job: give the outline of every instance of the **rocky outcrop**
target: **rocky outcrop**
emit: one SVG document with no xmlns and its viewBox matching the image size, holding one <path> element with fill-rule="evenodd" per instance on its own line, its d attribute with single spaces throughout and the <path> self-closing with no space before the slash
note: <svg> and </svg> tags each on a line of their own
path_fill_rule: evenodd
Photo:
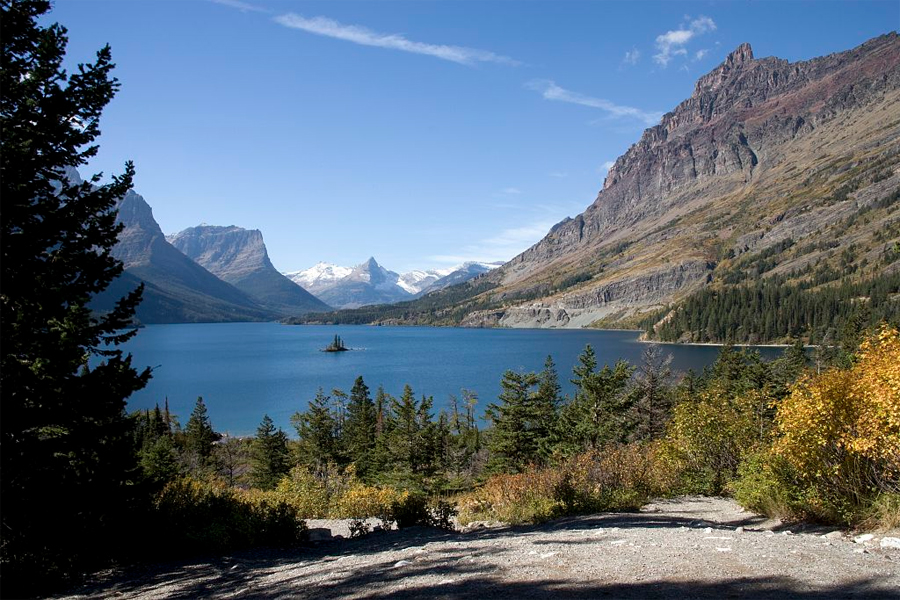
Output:
<svg viewBox="0 0 900 600">
<path fill-rule="evenodd" d="M 779 58 L 756 58 L 749 44 L 739 45 L 720 65 L 697 81 L 693 94 L 653 126 L 611 167 L 596 200 L 581 214 L 555 225 L 546 237 L 492 274 L 501 285 L 494 295 L 512 299 L 519 295 L 533 304 L 535 294 L 521 291 L 545 289 L 539 315 L 530 304 L 496 309 L 463 322 L 507 324 L 511 321 L 572 326 L 572 311 L 603 313 L 613 304 L 629 310 L 640 310 L 673 300 L 707 282 L 710 270 L 729 247 L 737 254 L 758 251 L 783 241 L 816 235 L 897 189 L 893 175 L 900 135 L 900 36 L 891 32 L 851 50 L 795 64 Z M 603 274 L 572 290 L 559 291 L 557 284 L 565 273 Z M 851 198 L 832 198 L 835 188 L 846 184 L 855 189 Z M 665 264 L 676 264 L 685 271 L 661 268 Z M 887 184 L 877 169 L 887 170 Z"/>
<path fill-rule="evenodd" d="M 98 298 L 97 307 L 102 309 L 111 307 L 113 302 L 142 281 L 145 285 L 144 298 L 135 315 L 142 323 L 159 323 L 264 320 L 274 318 L 274 314 L 242 291 L 220 279 L 187 257 L 168 242 L 154 218 L 149 204 L 137 193 L 129 191 L 119 204 L 117 222 L 124 225 L 112 254 L 124 263 L 125 273 L 107 292 Z"/>
<path fill-rule="evenodd" d="M 249 230 L 234 226 L 225 227 L 202 225 L 184 230 L 167 238 L 169 242 L 191 259 L 221 279 L 233 285 L 276 313 L 280 316 L 291 316 L 307 312 L 329 310 L 329 306 L 287 278 L 274 268 L 268 256 L 262 234 L 259 230 Z"/>
</svg>

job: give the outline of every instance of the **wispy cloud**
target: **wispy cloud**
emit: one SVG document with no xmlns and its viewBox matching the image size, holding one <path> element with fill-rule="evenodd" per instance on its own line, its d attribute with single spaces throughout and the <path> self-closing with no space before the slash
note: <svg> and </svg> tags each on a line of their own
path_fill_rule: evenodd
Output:
<svg viewBox="0 0 900 600">
<path fill-rule="evenodd" d="M 653 125 L 659 122 L 662 112 L 652 112 L 628 106 L 618 105 L 608 100 L 585 95 L 562 88 L 550 80 L 534 80 L 525 85 L 530 89 L 537 91 L 546 99 L 576 104 L 602 110 L 612 117 L 617 118 L 627 117 L 637 119 L 648 125 Z"/>
<path fill-rule="evenodd" d="M 716 24 L 710 17 L 701 16 L 688 22 L 679 29 L 669 31 L 656 37 L 656 45 L 658 52 L 652 57 L 656 63 L 665 68 L 675 56 L 686 56 L 688 52 L 685 45 L 696 37 L 705 33 L 716 30 Z"/>
<path fill-rule="evenodd" d="M 270 13 L 271 11 L 263 7 L 255 5 L 239 0 L 208 0 L 211 2 L 246 12 L 251 12 Z"/>
<path fill-rule="evenodd" d="M 547 220 L 546 219 L 518 227 L 503 230 L 496 235 L 486 238 L 462 248 L 460 253 L 451 255 L 433 255 L 428 259 L 441 263 L 454 264 L 469 261 L 483 261 L 488 262 L 507 261 L 542 239 L 557 221 Z"/>
<path fill-rule="evenodd" d="M 601 174 L 605 174 L 614 166 L 615 162 L 613 161 L 606 161 L 601 165 L 600 170 Z"/>
<path fill-rule="evenodd" d="M 634 47 L 625 53 L 622 63 L 626 65 L 635 66 L 638 62 L 642 54 L 640 50 Z"/>
<path fill-rule="evenodd" d="M 703 59 L 708 53 L 708 49 L 701 49 L 696 52 L 694 56 L 694 61 L 698 61 Z"/>
<path fill-rule="evenodd" d="M 358 25 L 346 25 L 332 19 L 320 16 L 309 18 L 293 13 L 289 13 L 275 17 L 276 22 L 286 27 L 366 46 L 385 48 L 429 56 L 469 66 L 484 62 L 515 66 L 521 64 L 514 59 L 484 50 L 458 46 L 433 44 L 409 40 L 401 34 L 383 34 Z"/>
<path fill-rule="evenodd" d="M 518 195 L 522 194 L 522 192 L 519 188 L 513 187 L 508 187 L 501 190 L 502 195 L 503 194 L 508 195 Z"/>
</svg>

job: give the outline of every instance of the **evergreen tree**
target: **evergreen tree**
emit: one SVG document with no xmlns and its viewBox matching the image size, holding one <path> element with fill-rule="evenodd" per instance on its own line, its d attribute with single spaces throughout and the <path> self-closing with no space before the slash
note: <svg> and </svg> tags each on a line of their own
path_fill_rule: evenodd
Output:
<svg viewBox="0 0 900 600">
<path fill-rule="evenodd" d="M 375 446 L 372 452 L 371 467 L 374 474 L 382 474 L 389 470 L 391 463 L 390 441 L 394 420 L 390 409 L 395 400 L 385 393 L 383 387 L 379 386 L 374 403 L 375 407 Z"/>
<path fill-rule="evenodd" d="M 400 399 L 392 399 L 393 426 L 390 433 L 389 448 L 396 470 L 407 475 L 417 474 L 421 455 L 419 424 L 418 416 L 419 408 L 411 387 L 407 384 Z"/>
<path fill-rule="evenodd" d="M 328 463 L 338 463 L 338 451 L 336 435 L 337 427 L 336 421 L 330 407 L 330 397 L 326 396 L 321 387 L 313 400 L 309 402 L 308 410 L 303 413 L 298 412 L 291 417 L 291 421 L 295 428 L 300 439 L 300 455 L 301 461 L 313 468 L 315 472 L 322 473 L 327 469 Z"/>
<path fill-rule="evenodd" d="M 555 365 L 552 356 L 548 355 L 543 369 L 538 375 L 537 389 L 534 396 L 532 421 L 538 456 L 546 460 L 552 455 L 559 436 L 558 425 L 559 409 L 561 401 L 561 390 Z"/>
<path fill-rule="evenodd" d="M 276 429 L 273 422 L 266 414 L 257 430 L 257 434 L 253 442 L 251 457 L 251 480 L 254 486 L 264 490 L 273 489 L 281 478 L 288 474 L 291 466 L 286 434 L 280 429 Z"/>
<path fill-rule="evenodd" d="M 214 444 L 220 437 L 213 429 L 209 418 L 207 409 L 202 397 L 198 397 L 196 401 L 195 406 L 183 432 L 185 459 L 189 469 L 198 474 L 203 472 L 210 467 Z"/>
<path fill-rule="evenodd" d="M 502 390 L 499 398 L 500 404 L 493 403 L 488 406 L 486 413 L 492 422 L 493 426 L 488 444 L 491 455 L 489 466 L 490 470 L 512 473 L 520 472 L 536 457 L 538 445 L 533 428 L 533 407 L 532 389 L 538 382 L 538 377 L 533 373 L 519 373 L 509 370 L 504 373 L 501 383 Z"/>
<path fill-rule="evenodd" d="M 628 383 L 635 369 L 624 361 L 618 361 L 612 369 L 607 365 L 599 371 L 595 371 L 596 360 L 591 347 L 587 346 L 585 351 L 579 358 L 579 365 L 574 368 L 576 389 L 575 397 L 561 412 L 561 427 L 567 434 L 560 444 L 560 449 L 567 453 L 577 452 L 587 448 L 598 450 L 608 442 L 625 441 L 627 430 L 625 416 L 631 405 L 627 392 Z"/>
<path fill-rule="evenodd" d="M 636 373 L 634 384 L 634 395 L 631 408 L 630 439 L 634 441 L 644 441 L 660 438 L 664 434 L 673 400 L 672 389 L 670 383 L 672 354 L 663 357 L 659 347 L 655 345 L 649 345 L 643 352 L 642 362 Z"/>
<path fill-rule="evenodd" d="M 0 198 L 0 267 L 2 271 L 0 310 L 3 338 L 0 354 L 0 480 L 3 578 L 5 596 L 33 593 L 78 557 L 94 559 L 114 551 L 109 535 L 124 531 L 118 518 L 128 505 L 124 496 L 135 489 L 127 484 L 137 472 L 129 421 L 124 411 L 125 399 L 149 380 L 149 369 L 139 373 L 117 346 L 135 334 L 129 327 L 142 293 L 140 287 L 120 300 L 112 311 L 102 316 L 93 315 L 88 303 L 122 272 L 122 264 L 110 254 L 119 233 L 114 206 L 132 186 L 133 166 L 127 162 L 124 173 L 103 186 L 98 175 L 77 184 L 68 175 L 96 155 L 100 113 L 118 89 L 108 46 L 99 51 L 93 63 L 81 65 L 70 75 L 62 69 L 67 42 L 66 29 L 56 24 L 43 26 L 38 23 L 51 4 L 40 0 L 0 2 Z M 17 587 L 23 581 L 30 586 L 26 591 Z"/>
<path fill-rule="evenodd" d="M 369 394 L 369 389 L 360 375 L 356 380 L 350 394 L 350 398 L 347 408 L 347 417 L 344 430 L 343 443 L 349 460 L 355 464 L 357 475 L 366 480 L 372 469 L 372 452 L 375 446 L 376 420 L 375 406 Z"/>
<path fill-rule="evenodd" d="M 417 437 L 416 444 L 418 448 L 417 457 L 417 462 L 414 466 L 414 471 L 426 475 L 433 475 L 439 464 L 442 451 L 440 444 L 440 433 L 438 424 L 434 422 L 431 410 L 433 406 L 433 397 L 423 395 L 418 405 L 417 412 Z"/>
</svg>

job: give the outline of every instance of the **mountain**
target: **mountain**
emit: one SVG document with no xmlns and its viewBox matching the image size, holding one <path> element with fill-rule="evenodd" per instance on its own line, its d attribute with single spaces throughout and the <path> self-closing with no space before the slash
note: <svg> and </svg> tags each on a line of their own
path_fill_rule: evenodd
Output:
<svg viewBox="0 0 900 600">
<path fill-rule="evenodd" d="M 290 275 L 291 280 L 300 285 L 304 285 L 323 302 L 339 308 L 354 308 L 367 305 L 391 303 L 409 299 L 413 296 L 398 284 L 401 275 L 381 267 L 373 257 L 365 262 L 350 269 L 320 263 L 311 269 Z"/>
<path fill-rule="evenodd" d="M 353 270 L 353 267 L 344 267 L 322 262 L 320 262 L 310 268 L 302 271 L 289 272 L 283 273 L 287 278 L 297 285 L 302 287 L 311 293 L 317 295 L 331 287 L 338 281 L 350 275 Z"/>
<path fill-rule="evenodd" d="M 225 227 L 202 225 L 189 228 L 165 238 L 177 249 L 219 278 L 244 292 L 262 305 L 282 316 L 291 316 L 311 311 L 330 310 L 329 306 L 287 278 L 276 270 L 269 259 L 261 232 L 257 230 L 248 230 L 234 226 Z"/>
<path fill-rule="evenodd" d="M 344 309 L 379 304 L 388 304 L 406 301 L 468 280 L 497 267 L 502 263 L 467 262 L 451 268 L 431 270 L 414 270 L 400 274 L 381 267 L 373 257 L 366 262 L 355 267 L 344 267 L 322 262 L 306 270 L 283 274 L 296 284 L 302 286 L 313 294 L 335 306 Z"/>
<path fill-rule="evenodd" d="M 416 295 L 421 293 L 439 280 L 451 273 L 454 269 L 441 269 L 439 270 L 414 270 L 400 274 L 397 284 L 406 291 L 411 294 Z"/>
<path fill-rule="evenodd" d="M 749 43 L 739 46 L 722 64 L 697 81 L 693 95 L 667 114 L 613 165 L 595 201 L 580 215 L 556 225 L 546 237 L 497 272 L 498 294 L 510 302 L 520 295 L 536 297 L 540 302 L 471 314 L 463 322 L 469 325 L 584 326 L 602 319 L 615 320 L 666 306 L 708 285 L 721 283 L 727 271 L 736 268 L 748 275 L 763 260 L 777 263 L 770 274 L 801 275 L 807 265 L 840 266 L 839 248 L 854 247 L 853 264 L 868 263 L 864 273 L 876 274 L 884 245 L 875 235 L 897 214 L 897 202 L 890 202 L 864 222 L 850 223 L 854 216 L 885 200 L 897 189 L 900 152 L 900 41 L 894 32 L 852 50 L 795 64 L 778 58 L 755 59 Z"/>
<path fill-rule="evenodd" d="M 483 262 L 470 261 L 453 268 L 440 271 L 443 275 L 426 286 L 420 288 L 419 294 L 426 294 L 441 290 L 454 285 L 458 285 L 501 266 L 502 262 L 487 263 Z"/>
<path fill-rule="evenodd" d="M 771 298 L 786 287 L 823 299 L 835 286 L 889 277 L 900 268 L 900 37 L 892 32 L 847 51 L 796 63 L 773 57 L 756 59 L 749 44 L 740 45 L 716 68 L 698 80 L 693 93 L 652 127 L 611 167 L 595 200 L 583 213 L 556 224 L 543 239 L 497 270 L 399 307 L 319 316 L 330 322 L 379 321 L 517 327 L 571 327 L 649 324 L 651 334 L 671 322 L 693 322 L 677 339 L 767 339 L 828 326 L 835 307 L 818 314 L 796 314 L 788 331 L 767 327 L 765 311 L 758 311 L 753 322 L 739 323 L 737 305 L 722 302 L 730 290 L 760 289 Z M 890 284 L 876 285 L 883 293 L 857 298 L 856 303 L 895 302 L 897 291 Z M 714 333 L 701 318 L 722 319 L 732 313 L 730 327 Z M 763 306 L 749 292 L 745 304 Z M 704 292 L 709 297 L 706 306 L 697 300 Z M 684 317 L 689 305 L 697 314 Z"/>
<path fill-rule="evenodd" d="M 248 295 L 220 279 L 193 261 L 169 243 L 152 215 L 152 209 L 139 194 L 130 190 L 119 203 L 117 221 L 124 226 L 112 254 L 124 263 L 125 271 L 96 302 L 97 308 L 102 310 L 141 282 L 146 283 L 143 299 L 135 315 L 142 323 L 162 323 L 266 320 L 276 317 L 273 312 L 262 306 Z"/>
</svg>

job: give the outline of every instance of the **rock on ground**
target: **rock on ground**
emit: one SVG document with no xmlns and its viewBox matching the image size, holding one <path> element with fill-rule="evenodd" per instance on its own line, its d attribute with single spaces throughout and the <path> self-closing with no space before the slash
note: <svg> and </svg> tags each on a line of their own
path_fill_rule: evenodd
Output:
<svg viewBox="0 0 900 600">
<path fill-rule="evenodd" d="M 492 598 L 762 598 L 900 598 L 900 550 L 880 543 L 888 534 L 857 543 L 851 537 L 828 535 L 833 529 L 789 528 L 746 512 L 729 499 L 691 497 L 658 501 L 635 513 L 608 513 L 561 519 L 538 526 L 478 528 L 465 534 L 418 527 L 370 534 L 362 539 L 326 541 L 300 549 L 245 552 L 211 560 L 194 560 L 106 573 L 65 598 L 75 599 L 238 598 L 471 598 L 481 600 Z M 316 522 L 317 529 L 346 527 L 338 522 Z"/>
</svg>

